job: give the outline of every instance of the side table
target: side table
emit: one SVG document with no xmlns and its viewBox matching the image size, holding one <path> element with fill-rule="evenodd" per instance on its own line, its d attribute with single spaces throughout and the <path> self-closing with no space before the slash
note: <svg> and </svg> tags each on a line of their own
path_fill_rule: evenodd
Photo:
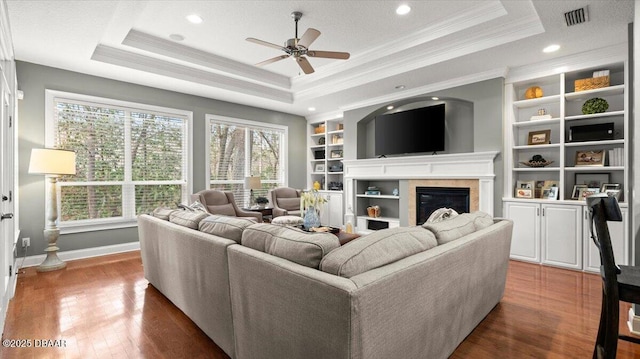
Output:
<svg viewBox="0 0 640 359">
<path fill-rule="evenodd" d="M 241 208 L 246 211 L 258 212 L 262 214 L 263 218 L 263 222 L 268 223 L 270 222 L 273 216 L 273 208 L 271 207 L 266 207 L 262 208 Z"/>
</svg>

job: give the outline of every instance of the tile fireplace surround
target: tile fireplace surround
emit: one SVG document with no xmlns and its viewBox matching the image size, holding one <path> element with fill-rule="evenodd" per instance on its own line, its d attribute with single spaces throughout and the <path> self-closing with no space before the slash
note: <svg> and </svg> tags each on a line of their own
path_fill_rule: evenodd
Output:
<svg viewBox="0 0 640 359">
<path fill-rule="evenodd" d="M 459 187 L 470 188 L 470 211 L 481 210 L 493 215 L 494 200 L 494 187 L 495 175 L 493 162 L 498 153 L 497 151 L 469 153 L 381 158 L 353 160 L 344 160 L 345 207 L 355 208 L 354 204 L 355 192 L 355 180 L 408 180 L 408 219 L 410 227 L 416 224 L 416 187 Z"/>
</svg>

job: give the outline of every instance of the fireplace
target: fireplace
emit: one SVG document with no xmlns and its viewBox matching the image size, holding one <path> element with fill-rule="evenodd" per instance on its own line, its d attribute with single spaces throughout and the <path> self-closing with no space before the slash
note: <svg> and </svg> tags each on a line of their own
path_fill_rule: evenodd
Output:
<svg viewBox="0 0 640 359">
<path fill-rule="evenodd" d="M 454 209 L 457 213 L 468 213 L 470 210 L 470 188 L 450 187 L 416 187 L 416 224 L 419 225 L 423 224 L 435 210 L 445 207 Z"/>
</svg>

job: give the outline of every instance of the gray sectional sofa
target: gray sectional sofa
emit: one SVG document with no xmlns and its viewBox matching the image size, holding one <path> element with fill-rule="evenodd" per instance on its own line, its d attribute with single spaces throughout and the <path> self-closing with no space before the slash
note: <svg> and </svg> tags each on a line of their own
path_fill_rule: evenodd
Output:
<svg viewBox="0 0 640 359">
<path fill-rule="evenodd" d="M 447 358 L 502 298 L 505 286 L 513 222 L 506 220 L 494 220 L 482 213 L 464 214 L 449 220 L 418 227 L 388 229 L 366 235 L 341 246 L 336 237 L 328 233 L 308 234 L 297 229 L 224 216 L 200 216 L 180 211 L 139 216 L 138 223 L 145 277 L 180 309 L 232 358 L 246 359 L 251 358 Z"/>
</svg>

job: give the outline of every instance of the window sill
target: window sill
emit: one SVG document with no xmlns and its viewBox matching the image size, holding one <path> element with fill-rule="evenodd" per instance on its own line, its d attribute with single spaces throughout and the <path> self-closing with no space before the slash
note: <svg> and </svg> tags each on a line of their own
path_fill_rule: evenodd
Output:
<svg viewBox="0 0 640 359">
<path fill-rule="evenodd" d="M 89 232 L 96 231 L 117 229 L 135 227 L 137 226 L 137 222 L 134 218 L 134 220 L 100 221 L 101 222 L 93 221 L 82 223 L 67 224 L 59 225 L 60 234 L 67 234 Z"/>
</svg>

